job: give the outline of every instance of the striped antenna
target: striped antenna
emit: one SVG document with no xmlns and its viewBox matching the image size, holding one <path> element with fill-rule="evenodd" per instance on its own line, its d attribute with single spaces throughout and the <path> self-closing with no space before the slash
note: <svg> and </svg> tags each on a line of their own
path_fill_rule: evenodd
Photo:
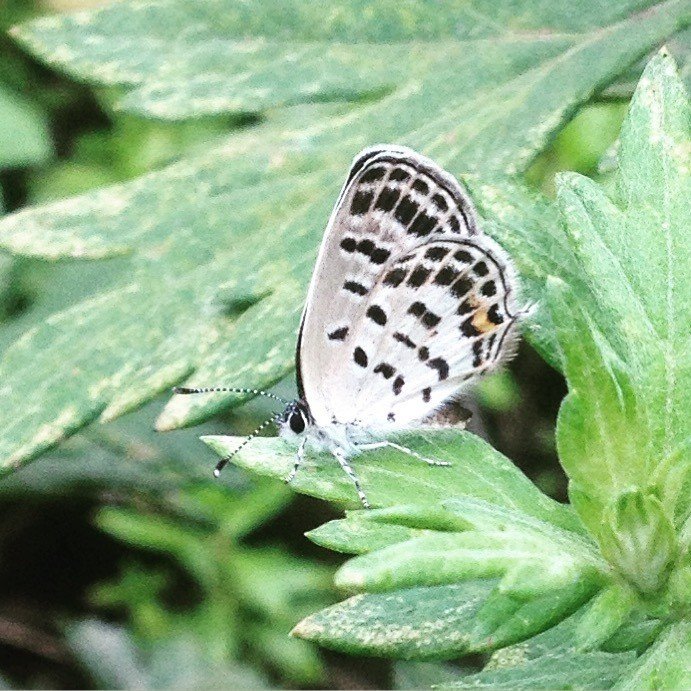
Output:
<svg viewBox="0 0 691 691">
<path fill-rule="evenodd" d="M 195 394 L 217 392 L 227 392 L 244 394 L 261 395 L 278 401 L 284 404 L 288 404 L 289 401 L 269 392 L 255 389 L 234 387 L 208 387 L 200 388 L 178 387 L 173 387 L 173 393 L 178 394 Z"/>
<path fill-rule="evenodd" d="M 229 455 L 218 462 L 213 472 L 215 477 L 218 478 L 221 472 L 231 459 L 266 427 L 272 422 L 276 422 L 280 418 L 280 414 L 274 414 L 262 423 Z"/>
</svg>

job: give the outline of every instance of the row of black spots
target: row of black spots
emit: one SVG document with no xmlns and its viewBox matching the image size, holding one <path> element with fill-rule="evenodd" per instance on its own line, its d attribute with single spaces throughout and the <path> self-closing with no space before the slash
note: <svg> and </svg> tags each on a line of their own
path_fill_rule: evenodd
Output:
<svg viewBox="0 0 691 691">
<path fill-rule="evenodd" d="M 395 373 L 395 368 L 389 364 L 384 362 L 380 362 L 374 369 L 373 372 L 376 374 L 380 374 L 386 379 L 390 379 Z"/>
<path fill-rule="evenodd" d="M 368 358 L 366 353 L 360 346 L 356 346 L 353 352 L 353 359 L 356 364 L 365 369 L 368 365 Z"/>
<path fill-rule="evenodd" d="M 413 349 L 417 347 L 415 343 L 410 339 L 410 337 L 400 332 L 394 332 L 393 337 L 397 342 L 401 343 L 408 348 Z"/>
<path fill-rule="evenodd" d="M 387 323 L 387 316 L 385 312 L 379 305 L 373 304 L 367 309 L 366 316 L 371 320 L 378 325 L 383 326 Z"/>
<path fill-rule="evenodd" d="M 448 362 L 444 359 L 440 357 L 430 359 L 425 364 L 432 369 L 436 370 L 438 375 L 439 381 L 442 381 L 448 378 L 449 372 L 449 367 Z"/>
<path fill-rule="evenodd" d="M 327 334 L 329 340 L 342 341 L 347 337 L 349 330 L 349 326 L 344 326 L 336 329 Z"/>
<path fill-rule="evenodd" d="M 437 315 L 430 310 L 428 310 L 425 304 L 419 301 L 414 301 L 406 312 L 416 317 L 421 321 L 423 325 L 429 329 L 433 328 L 438 325 L 441 320 L 441 317 Z"/>
<path fill-rule="evenodd" d="M 385 263 L 390 256 L 390 251 L 383 247 L 378 246 L 370 239 L 366 238 L 358 241 L 351 236 L 345 236 L 340 243 L 340 248 L 348 253 L 353 253 L 357 252 L 369 258 L 372 263 L 379 265 Z"/>
<path fill-rule="evenodd" d="M 350 280 L 346 280 L 343 285 L 343 289 L 346 291 L 359 296 L 364 296 L 369 292 L 367 287 L 360 283 L 356 281 Z"/>
</svg>

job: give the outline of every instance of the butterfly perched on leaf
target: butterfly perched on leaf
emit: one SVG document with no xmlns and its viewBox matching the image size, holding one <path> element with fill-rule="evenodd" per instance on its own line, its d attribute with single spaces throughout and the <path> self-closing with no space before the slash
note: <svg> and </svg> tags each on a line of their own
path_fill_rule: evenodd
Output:
<svg viewBox="0 0 691 691">
<path fill-rule="evenodd" d="M 298 398 L 275 417 L 281 435 L 297 441 L 296 463 L 287 481 L 295 476 L 307 448 L 331 452 L 353 482 L 363 505 L 370 505 L 349 460 L 365 451 L 388 446 L 434 465 L 447 465 L 386 439 L 391 433 L 408 429 L 457 423 L 457 416 L 450 413 L 458 395 L 477 377 L 495 368 L 515 352 L 517 320 L 526 312 L 518 306 L 516 271 L 504 250 L 480 230 L 477 213 L 467 192 L 455 178 L 427 158 L 407 148 L 385 145 L 366 149 L 355 158 L 327 226 L 310 285 L 299 331 L 296 353 Z M 175 389 L 179 394 L 218 390 L 265 393 L 246 389 Z M 217 474 L 228 459 L 223 459 L 217 467 Z"/>
</svg>

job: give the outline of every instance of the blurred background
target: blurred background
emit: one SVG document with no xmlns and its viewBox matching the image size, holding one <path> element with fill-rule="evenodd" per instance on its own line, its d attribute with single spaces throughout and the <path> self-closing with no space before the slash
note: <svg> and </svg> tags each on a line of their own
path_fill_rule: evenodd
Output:
<svg viewBox="0 0 691 691">
<path fill-rule="evenodd" d="M 194 429 L 158 434 L 152 430 L 162 399 L 109 425 L 94 425 L 0 484 L 0 686 L 24 688 L 210 686 L 263 686 L 359 688 L 417 685 L 410 667 L 325 653 L 287 635 L 300 618 L 336 600 L 330 580 L 340 558 L 309 543 L 302 534 L 338 514 L 325 503 L 295 495 L 279 483 L 259 480 L 231 467 L 220 482 L 212 480 L 213 454 L 197 440 L 201 433 L 246 433 L 268 414 L 264 402 L 257 401 Z M 15 46 L 5 33 L 8 27 L 33 17 L 97 4 L 78 0 L 2 0 L 0 7 L 0 181 L 2 214 L 135 177 L 166 165 L 242 124 L 228 116 L 167 125 L 113 112 L 108 91 L 91 89 L 45 68 Z M 513 460 L 549 495 L 565 500 L 565 478 L 556 460 L 553 435 L 556 411 L 565 391 L 563 380 L 525 343 L 509 369 L 485 381 L 466 404 L 474 411 L 473 428 Z M 0 349 L 50 314 L 81 299 L 118 269 L 118 260 L 78 263 L 16 259 L 0 254 Z M 530 169 L 530 183 L 552 195 L 554 172 L 569 169 L 596 176 L 598 163 L 614 141 L 625 112 L 628 92 L 625 84 L 584 107 Z M 291 396 L 292 379 L 279 386 Z"/>
</svg>

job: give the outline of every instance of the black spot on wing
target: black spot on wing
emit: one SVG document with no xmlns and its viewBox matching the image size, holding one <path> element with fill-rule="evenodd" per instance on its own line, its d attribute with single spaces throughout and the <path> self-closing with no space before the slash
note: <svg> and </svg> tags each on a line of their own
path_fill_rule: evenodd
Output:
<svg viewBox="0 0 691 691">
<path fill-rule="evenodd" d="M 394 168 L 391 172 L 389 176 L 389 181 L 404 181 L 410 179 L 410 173 L 402 168 Z"/>
<path fill-rule="evenodd" d="M 408 279 L 407 284 L 412 287 L 417 288 L 421 287 L 427 280 L 431 274 L 431 270 L 422 265 L 417 265 L 414 269 L 410 275 Z"/>
<path fill-rule="evenodd" d="M 429 359 L 429 349 L 425 346 L 423 346 L 419 348 L 418 352 L 418 356 L 420 360 L 424 362 L 425 361 Z"/>
<path fill-rule="evenodd" d="M 421 179 L 418 178 L 413 181 L 412 187 L 415 191 L 419 192 L 424 195 L 429 194 L 429 187 L 427 183 Z"/>
<path fill-rule="evenodd" d="M 400 332 L 394 332 L 393 336 L 394 340 L 403 344 L 407 347 L 412 349 L 416 347 L 416 344 L 406 335 Z"/>
<path fill-rule="evenodd" d="M 393 269 L 386 274 L 383 281 L 384 285 L 394 287 L 398 287 L 402 283 L 405 278 L 407 274 L 407 270 L 399 267 Z"/>
<path fill-rule="evenodd" d="M 472 262 L 473 258 L 471 254 L 465 250 L 459 250 L 454 254 L 454 258 L 461 263 L 468 264 Z"/>
<path fill-rule="evenodd" d="M 461 332 L 464 336 L 469 338 L 473 338 L 480 335 L 480 331 L 472 324 L 472 317 L 467 319 L 461 324 L 460 328 Z"/>
<path fill-rule="evenodd" d="M 419 317 L 423 315 L 426 310 L 426 306 L 421 302 L 417 301 L 412 303 L 408 310 L 408 313 L 414 316 Z"/>
<path fill-rule="evenodd" d="M 365 286 L 355 281 L 349 280 L 343 284 L 343 289 L 354 294 L 362 296 L 367 294 L 368 290 Z"/>
<path fill-rule="evenodd" d="M 473 285 L 472 281 L 464 276 L 459 277 L 451 287 L 450 290 L 453 296 L 457 298 L 460 298 L 467 294 L 472 289 Z"/>
<path fill-rule="evenodd" d="M 370 255 L 370 259 L 372 263 L 377 264 L 382 264 L 386 262 L 390 256 L 390 251 L 384 248 L 380 247 L 375 247 L 375 248 Z"/>
<path fill-rule="evenodd" d="M 434 261 L 440 261 L 446 257 L 450 251 L 450 249 L 445 247 L 439 246 L 431 247 L 425 252 L 425 258 L 430 259 Z"/>
<path fill-rule="evenodd" d="M 368 364 L 368 358 L 365 352 L 362 348 L 358 346 L 354 350 L 353 354 L 353 358 L 356 364 L 364 368 L 366 368 Z"/>
<path fill-rule="evenodd" d="M 346 337 L 350 328 L 346 326 L 345 327 L 341 327 L 333 331 L 328 334 L 328 338 L 331 340 L 343 341 Z"/>
<path fill-rule="evenodd" d="M 490 280 L 483 284 L 481 291 L 482 294 L 488 297 L 493 297 L 496 293 L 496 286 L 495 282 Z"/>
<path fill-rule="evenodd" d="M 469 300 L 464 300 L 459 306 L 457 310 L 457 315 L 464 315 L 473 312 L 474 308 Z"/>
<path fill-rule="evenodd" d="M 380 193 L 375 204 L 375 208 L 387 212 L 392 210 L 396 204 L 400 195 L 400 190 L 392 187 L 385 187 Z"/>
<path fill-rule="evenodd" d="M 457 217 L 453 215 L 450 215 L 447 220 L 449 227 L 453 233 L 460 233 L 460 225 L 459 221 Z"/>
<path fill-rule="evenodd" d="M 366 316 L 370 319 L 375 323 L 382 326 L 387 323 L 387 317 L 385 312 L 380 306 L 376 305 L 371 305 L 366 312 Z"/>
<path fill-rule="evenodd" d="M 404 196 L 400 201 L 394 212 L 395 217 L 403 226 L 408 226 L 419 210 L 418 205 L 408 197 Z"/>
<path fill-rule="evenodd" d="M 426 364 L 429 367 L 436 370 L 438 374 L 439 381 L 445 380 L 448 376 L 449 372 L 449 366 L 446 360 L 442 358 L 438 357 L 429 360 Z"/>
<path fill-rule="evenodd" d="M 436 225 L 436 219 L 427 215 L 423 212 L 420 212 L 415 218 L 413 222 L 410 226 L 408 232 L 417 236 L 418 237 L 424 237 L 430 234 Z"/>
<path fill-rule="evenodd" d="M 434 279 L 434 284 L 442 286 L 447 286 L 451 284 L 458 277 L 460 272 L 456 271 L 452 266 L 446 265 L 438 272 Z"/>
<path fill-rule="evenodd" d="M 479 261 L 473 268 L 474 273 L 479 276 L 484 276 L 488 274 L 489 270 L 485 262 Z"/>
<path fill-rule="evenodd" d="M 374 166 L 367 170 L 363 173 L 360 179 L 360 183 L 366 183 L 375 182 L 382 179 L 386 172 L 386 168 L 381 166 Z"/>
<path fill-rule="evenodd" d="M 431 387 L 427 387 L 422 390 L 422 397 L 424 402 L 426 403 L 430 401 L 431 397 Z"/>
<path fill-rule="evenodd" d="M 351 253 L 355 251 L 357 246 L 357 241 L 353 237 L 347 236 L 342 239 L 340 246 L 345 252 Z"/>
<path fill-rule="evenodd" d="M 432 196 L 432 201 L 437 208 L 441 211 L 447 211 L 449 207 L 446 199 L 442 195 L 437 193 Z"/>
<path fill-rule="evenodd" d="M 384 362 L 380 362 L 374 369 L 373 372 L 382 374 L 385 379 L 390 379 L 395 372 L 395 368 L 389 364 Z"/>
<path fill-rule="evenodd" d="M 497 325 L 502 324 L 504 320 L 503 316 L 499 313 L 499 305 L 495 303 L 491 306 L 487 312 L 487 317 L 489 321 L 493 324 Z"/>
<path fill-rule="evenodd" d="M 479 339 L 473 343 L 472 350 L 473 355 L 473 359 L 472 363 L 473 367 L 480 367 L 482 363 L 482 352 L 483 342 Z"/>
<path fill-rule="evenodd" d="M 360 216 L 365 214 L 369 211 L 373 198 L 373 193 L 369 191 L 357 191 L 354 196 L 351 205 L 351 214 L 355 216 Z"/>
<path fill-rule="evenodd" d="M 393 391 L 395 395 L 399 395 L 401 392 L 405 382 L 403 378 L 399 374 L 396 378 L 393 383 Z"/>
<path fill-rule="evenodd" d="M 427 310 L 423 316 L 422 316 L 421 320 L 424 325 L 428 328 L 433 328 L 438 325 L 441 320 L 439 316 Z"/>
<path fill-rule="evenodd" d="M 360 253 L 366 256 L 370 256 L 374 249 L 375 249 L 375 245 L 373 241 L 369 239 L 362 239 L 357 245 L 356 250 Z"/>
</svg>

